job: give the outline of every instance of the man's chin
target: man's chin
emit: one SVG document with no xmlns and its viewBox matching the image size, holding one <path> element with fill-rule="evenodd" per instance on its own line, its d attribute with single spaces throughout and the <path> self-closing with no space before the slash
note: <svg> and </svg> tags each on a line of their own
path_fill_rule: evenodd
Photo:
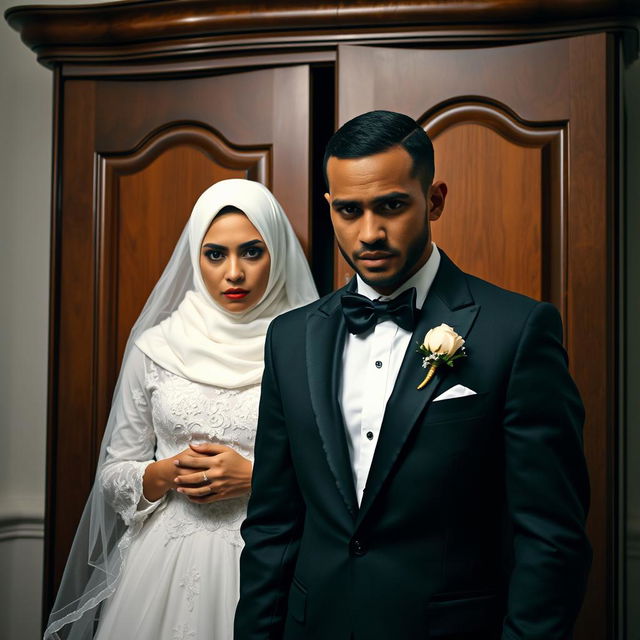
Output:
<svg viewBox="0 0 640 640">
<path fill-rule="evenodd" d="M 375 271 L 371 269 L 365 272 L 360 270 L 359 269 L 358 274 L 365 283 L 374 289 L 383 288 L 394 288 L 402 284 L 402 276 L 400 273 L 396 272 L 390 274 L 385 270 Z"/>
</svg>

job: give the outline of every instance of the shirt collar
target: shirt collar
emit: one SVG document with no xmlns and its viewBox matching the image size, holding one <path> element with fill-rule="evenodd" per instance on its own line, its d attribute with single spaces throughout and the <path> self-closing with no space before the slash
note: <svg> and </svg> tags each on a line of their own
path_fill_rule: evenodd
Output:
<svg viewBox="0 0 640 640">
<path fill-rule="evenodd" d="M 432 251 L 430 256 L 426 263 L 410 278 L 397 288 L 393 293 L 388 296 L 383 296 L 378 292 L 362 280 L 362 278 L 356 273 L 357 287 L 357 292 L 372 300 L 378 299 L 383 300 L 390 300 L 396 297 L 411 287 L 416 287 L 416 307 L 421 310 L 430 288 L 434 280 L 440 264 L 441 258 L 439 251 L 436 245 L 432 242 Z"/>
</svg>

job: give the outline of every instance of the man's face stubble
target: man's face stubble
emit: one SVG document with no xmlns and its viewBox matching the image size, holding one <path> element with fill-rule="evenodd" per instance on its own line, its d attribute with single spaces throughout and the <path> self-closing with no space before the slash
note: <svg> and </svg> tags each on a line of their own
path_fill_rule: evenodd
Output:
<svg viewBox="0 0 640 640">
<path fill-rule="evenodd" d="M 435 183 L 425 192 L 419 177 L 413 175 L 413 159 L 403 147 L 397 146 L 384 152 L 359 158 L 330 158 L 326 167 L 331 193 L 324 195 L 330 206 L 331 218 L 339 248 L 345 259 L 364 281 L 383 295 L 391 293 L 416 272 L 427 260 L 432 251 L 429 221 L 438 219 L 443 210 L 446 187 L 443 183 Z"/>
</svg>

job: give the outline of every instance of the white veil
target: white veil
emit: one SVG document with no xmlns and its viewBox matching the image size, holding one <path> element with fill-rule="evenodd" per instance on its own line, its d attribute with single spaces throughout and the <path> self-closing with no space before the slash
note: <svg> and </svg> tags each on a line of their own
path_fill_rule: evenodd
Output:
<svg viewBox="0 0 640 640">
<path fill-rule="evenodd" d="M 306 258 L 282 209 L 268 189 L 259 183 L 240 179 L 231 179 L 216 183 L 201 195 L 163 273 L 148 299 L 129 336 L 123 358 L 123 366 L 135 345 L 165 368 L 184 377 L 206 383 L 232 387 L 259 382 L 262 374 L 262 354 L 267 325 L 277 314 L 315 300 L 318 296 Z M 100 604 L 115 592 L 129 544 L 137 532 L 134 527 L 126 527 L 104 496 L 99 482 L 95 481 L 79 524 L 62 580 L 44 635 L 44 639 L 90 640 L 99 619 Z M 233 206 L 243 211 L 262 235 L 271 257 L 271 268 L 266 291 L 259 303 L 242 314 L 233 314 L 224 310 L 208 295 L 198 267 L 200 244 L 214 217 L 224 206 Z M 99 476 L 114 429 L 115 417 L 122 400 L 121 373 L 116 384 L 110 413 L 101 447 L 96 477 Z"/>
</svg>

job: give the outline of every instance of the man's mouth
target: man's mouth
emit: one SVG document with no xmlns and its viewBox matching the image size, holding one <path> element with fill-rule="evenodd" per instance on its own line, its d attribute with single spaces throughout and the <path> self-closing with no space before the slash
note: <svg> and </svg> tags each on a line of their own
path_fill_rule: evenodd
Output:
<svg viewBox="0 0 640 640">
<path fill-rule="evenodd" d="M 357 255 L 357 260 L 367 263 L 376 264 L 380 264 L 394 257 L 394 253 L 375 251 L 377 252 L 363 252 Z"/>
<path fill-rule="evenodd" d="M 238 300 L 243 298 L 248 295 L 249 291 L 239 288 L 230 288 L 223 292 L 224 296 L 231 300 Z"/>
</svg>

